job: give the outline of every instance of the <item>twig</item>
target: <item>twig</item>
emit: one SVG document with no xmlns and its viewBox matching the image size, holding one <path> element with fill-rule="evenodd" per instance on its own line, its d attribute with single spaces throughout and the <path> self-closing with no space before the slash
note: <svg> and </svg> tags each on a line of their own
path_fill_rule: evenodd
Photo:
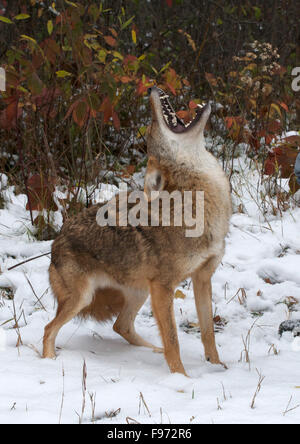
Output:
<svg viewBox="0 0 300 444">
<path fill-rule="evenodd" d="M 151 417 L 151 413 L 147 405 L 143 395 L 141 391 L 140 393 L 140 397 L 139 408 L 139 415 L 141 411 L 141 405 L 143 404 L 145 408 L 146 409 L 149 416 L 150 417 Z"/>
<path fill-rule="evenodd" d="M 48 255 L 52 253 L 50 252 L 46 252 L 48 253 L 45 253 L 41 255 L 37 256 L 33 258 L 30 258 L 22 262 L 11 267 L 6 270 L 9 271 L 10 271 L 18 267 L 27 263 Z"/>
<path fill-rule="evenodd" d="M 254 409 L 255 407 L 255 403 L 257 396 L 261 390 L 261 387 L 263 382 L 265 378 L 265 376 L 263 376 L 256 368 L 257 374 L 258 372 L 259 379 L 256 391 L 253 397 L 251 405 L 251 409 Z"/>
<path fill-rule="evenodd" d="M 32 284 L 29 279 L 27 275 L 24 272 L 24 275 L 34 295 L 41 306 L 43 310 L 47 312 L 46 308 L 45 308 L 40 299 L 37 295 L 34 289 Z"/>
<path fill-rule="evenodd" d="M 291 404 L 291 402 L 293 398 L 293 396 L 291 396 L 285 411 L 283 412 L 283 416 L 284 416 L 288 413 L 294 410 L 295 410 L 300 407 L 300 405 L 298 405 L 294 407 L 289 409 L 289 408 Z"/>
<path fill-rule="evenodd" d="M 60 410 L 59 419 L 59 424 L 61 424 L 62 413 L 63 409 L 64 402 L 65 390 L 65 375 L 64 366 L 62 369 L 63 384 L 62 395 Z"/>
<path fill-rule="evenodd" d="M 127 424 L 141 424 L 141 423 L 134 419 L 130 417 L 126 417 L 126 420 Z"/>
<path fill-rule="evenodd" d="M 82 378 L 82 395 L 83 397 L 82 402 L 82 406 L 81 415 L 79 418 L 79 424 L 82 424 L 85 410 L 86 404 L 86 393 L 87 387 L 86 383 L 87 379 L 87 369 L 86 362 L 85 359 L 83 363 Z"/>
</svg>

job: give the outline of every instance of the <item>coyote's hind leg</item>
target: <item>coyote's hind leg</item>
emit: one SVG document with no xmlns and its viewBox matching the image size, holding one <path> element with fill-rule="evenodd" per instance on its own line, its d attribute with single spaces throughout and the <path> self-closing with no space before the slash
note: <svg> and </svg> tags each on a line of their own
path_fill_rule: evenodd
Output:
<svg viewBox="0 0 300 444">
<path fill-rule="evenodd" d="M 80 276 L 79 278 L 74 275 L 71 286 L 68 279 L 68 288 L 65 284 L 64 281 L 58 272 L 52 265 L 50 268 L 50 278 L 53 290 L 58 302 L 58 307 L 55 319 L 51 323 L 46 326 L 43 341 L 43 357 L 53 359 L 55 358 L 55 341 L 58 333 L 61 328 L 79 314 L 81 310 L 82 310 L 91 303 L 93 296 L 93 291 L 89 283 L 88 278 Z"/>
<path fill-rule="evenodd" d="M 141 346 L 151 348 L 156 352 L 163 352 L 163 349 L 155 346 L 150 343 L 137 334 L 135 329 L 134 322 L 138 312 L 145 302 L 149 294 L 145 291 L 140 291 L 137 293 L 136 291 L 132 291 L 131 292 L 129 288 L 128 291 L 124 291 L 124 303 L 120 313 L 113 327 L 114 331 L 116 332 L 132 345 Z"/>
</svg>

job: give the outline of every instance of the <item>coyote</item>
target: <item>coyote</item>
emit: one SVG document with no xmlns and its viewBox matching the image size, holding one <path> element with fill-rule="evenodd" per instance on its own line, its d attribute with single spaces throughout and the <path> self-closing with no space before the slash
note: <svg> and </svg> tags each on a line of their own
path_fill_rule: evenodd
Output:
<svg viewBox="0 0 300 444">
<path fill-rule="evenodd" d="M 83 318 L 92 317 L 100 322 L 116 317 L 113 329 L 131 344 L 151 348 L 155 351 L 164 352 L 170 371 L 186 374 L 181 360 L 173 306 L 174 290 L 185 278 L 192 277 L 197 312 L 199 318 L 206 359 L 214 364 L 220 364 L 214 336 L 211 278 L 222 259 L 231 215 L 231 202 L 229 182 L 217 161 L 205 148 L 204 130 L 211 111 L 210 104 L 198 108 L 194 120 L 186 126 L 176 115 L 166 94 L 160 88 L 154 87 L 149 90 L 152 118 L 147 137 L 148 161 L 145 179 L 144 192 L 150 204 L 163 191 L 204 191 L 204 233 L 199 237 L 185 237 L 185 226 L 137 226 L 99 226 L 96 221 L 97 212 L 102 205 L 96 205 L 86 210 L 67 222 L 53 244 L 50 271 L 50 281 L 58 306 L 56 317 L 45 329 L 43 357 L 55 358 L 55 339 L 62 326 L 76 316 Z M 159 328 L 164 348 L 156 347 L 139 336 L 134 327 L 136 315 L 151 293 L 153 312 Z"/>
</svg>

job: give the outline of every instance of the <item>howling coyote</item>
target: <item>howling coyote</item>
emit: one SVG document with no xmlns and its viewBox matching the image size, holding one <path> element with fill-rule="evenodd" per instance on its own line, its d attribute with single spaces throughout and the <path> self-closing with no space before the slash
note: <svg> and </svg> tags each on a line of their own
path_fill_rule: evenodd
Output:
<svg viewBox="0 0 300 444">
<path fill-rule="evenodd" d="M 171 222 L 171 226 L 98 226 L 97 213 L 104 204 L 91 207 L 67 222 L 53 244 L 50 271 L 50 281 L 58 306 L 56 317 L 44 330 L 44 358 L 55 358 L 55 339 L 62 326 L 76 316 L 84 318 L 91 317 L 99 321 L 105 321 L 116 316 L 113 329 L 131 344 L 152 348 L 157 351 L 162 351 L 139 336 L 134 327 L 135 317 L 150 293 L 153 310 L 161 335 L 165 357 L 171 371 L 186 374 L 181 360 L 173 306 L 174 289 L 186 278 L 192 277 L 196 305 L 206 357 L 211 363 L 220 364 L 215 342 L 212 303 L 211 277 L 222 260 L 231 214 L 231 202 L 229 182 L 217 161 L 205 148 L 204 129 L 211 111 L 210 105 L 199 106 L 193 121 L 187 126 L 177 117 L 165 93 L 155 86 L 149 90 L 152 113 L 152 120 L 147 137 L 148 154 L 149 158 L 145 180 L 144 193 L 149 205 L 164 192 L 193 192 L 192 212 L 195 213 L 197 190 L 204 193 L 204 216 L 203 231 L 199 237 L 186 237 L 186 225 L 178 226 Z M 174 204 L 169 209 L 174 214 Z"/>
</svg>

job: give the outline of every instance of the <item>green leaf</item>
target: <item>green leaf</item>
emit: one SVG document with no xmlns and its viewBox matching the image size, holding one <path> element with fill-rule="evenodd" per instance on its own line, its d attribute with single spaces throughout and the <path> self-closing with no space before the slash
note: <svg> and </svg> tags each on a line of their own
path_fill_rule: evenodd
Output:
<svg viewBox="0 0 300 444">
<path fill-rule="evenodd" d="M 41 94 L 44 86 L 41 80 L 35 72 L 31 73 L 27 76 L 27 83 L 30 90 L 32 94 L 37 95 Z"/>
<path fill-rule="evenodd" d="M 78 5 L 68 0 L 65 0 L 65 1 L 67 4 L 76 8 L 78 8 Z"/>
<path fill-rule="evenodd" d="M 23 87 L 22 86 L 18 86 L 17 89 L 18 90 L 26 94 L 29 94 L 29 91 Z"/>
<path fill-rule="evenodd" d="M 255 16 L 258 21 L 261 17 L 262 13 L 262 12 L 260 8 L 256 6 L 253 7 L 253 8 L 255 12 Z"/>
<path fill-rule="evenodd" d="M 72 74 L 66 71 L 62 70 L 61 71 L 57 71 L 56 74 L 58 78 L 64 78 L 70 76 L 72 76 Z"/>
<path fill-rule="evenodd" d="M 159 72 L 159 74 L 160 74 L 167 70 L 170 66 L 172 62 L 171 61 L 167 63 Z"/>
<path fill-rule="evenodd" d="M 113 51 L 114 58 L 115 57 L 118 59 L 123 60 L 124 58 L 119 52 L 115 51 Z"/>
<path fill-rule="evenodd" d="M 147 130 L 147 126 L 143 126 L 139 128 L 138 132 L 137 137 L 140 138 L 145 136 Z"/>
<path fill-rule="evenodd" d="M 30 37 L 26 35 L 21 35 L 21 37 L 24 41 L 25 40 L 29 41 L 35 44 L 37 44 L 37 41 L 31 37 Z"/>
<path fill-rule="evenodd" d="M 18 14 L 18 15 L 14 17 L 14 19 L 19 20 L 25 20 L 31 17 L 29 14 Z"/>
<path fill-rule="evenodd" d="M 6 18 L 8 17 L 0 16 L 0 21 L 1 21 L 8 24 L 13 24 L 13 23 L 10 19 Z"/>
<path fill-rule="evenodd" d="M 47 24 L 47 26 L 48 34 L 51 35 L 53 31 L 53 24 L 52 20 L 49 20 Z"/>
<path fill-rule="evenodd" d="M 123 24 L 121 27 L 121 30 L 123 30 L 130 25 L 133 20 L 135 17 L 136 16 L 132 16 L 131 18 L 124 23 Z"/>
<path fill-rule="evenodd" d="M 101 63 L 105 63 L 106 59 L 107 53 L 106 51 L 102 49 L 102 50 L 99 51 L 97 55 L 97 57 Z"/>
</svg>

